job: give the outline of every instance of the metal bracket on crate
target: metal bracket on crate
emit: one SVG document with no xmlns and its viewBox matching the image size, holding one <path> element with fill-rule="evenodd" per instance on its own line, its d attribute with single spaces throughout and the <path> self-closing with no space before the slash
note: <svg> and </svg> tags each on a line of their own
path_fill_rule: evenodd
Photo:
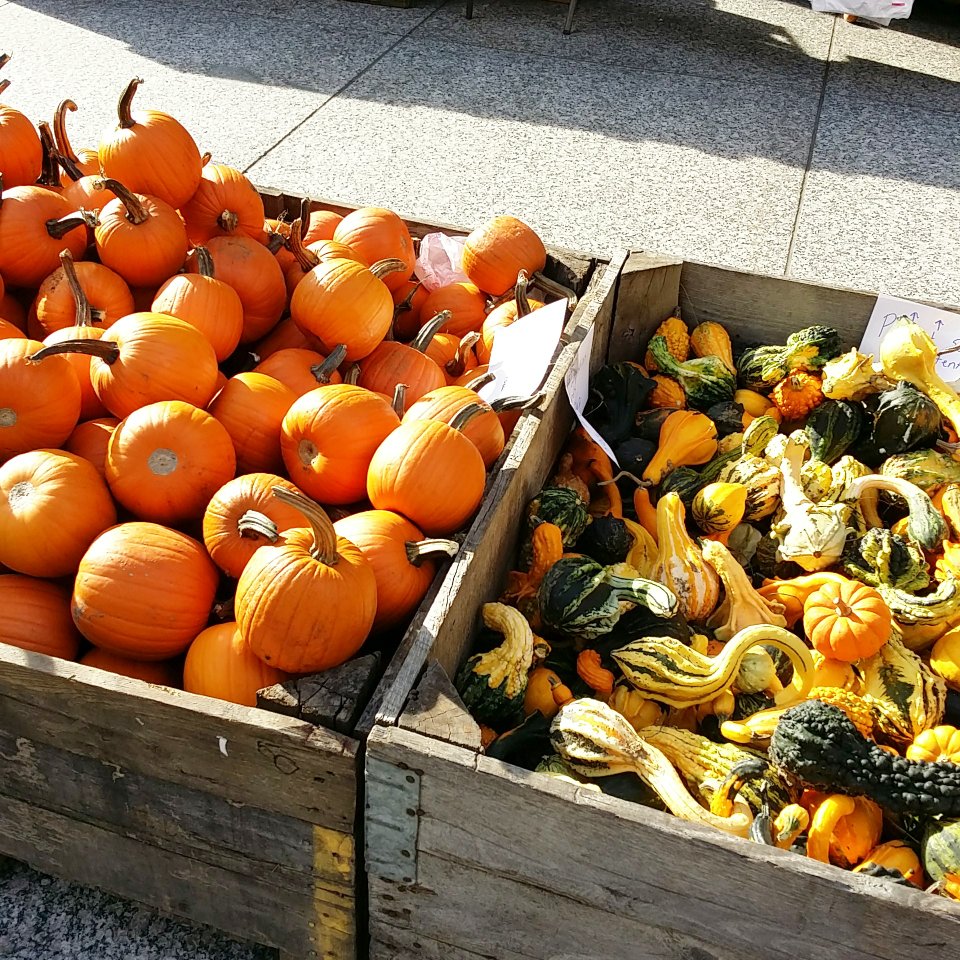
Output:
<svg viewBox="0 0 960 960">
<path fill-rule="evenodd" d="M 415 771 L 399 767 L 368 755 L 365 761 L 366 792 L 365 809 L 365 855 L 367 872 L 381 879 L 406 884 L 416 883 L 417 878 L 417 848 L 420 793 L 420 777 Z"/>
</svg>

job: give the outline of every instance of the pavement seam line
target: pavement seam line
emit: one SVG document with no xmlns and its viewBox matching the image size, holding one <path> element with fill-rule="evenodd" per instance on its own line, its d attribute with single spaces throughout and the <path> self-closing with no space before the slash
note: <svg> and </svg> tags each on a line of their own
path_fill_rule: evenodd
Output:
<svg viewBox="0 0 960 960">
<path fill-rule="evenodd" d="M 793 254 L 809 176 L 814 160 L 822 114 L 828 87 L 833 48 L 839 16 L 835 16 L 833 21 L 822 78 L 821 92 L 817 106 L 808 154 L 801 181 L 796 210 L 784 267 L 783 276 L 789 278 L 791 271 Z"/>
<path fill-rule="evenodd" d="M 264 151 L 246 166 L 242 171 L 245 175 L 254 166 L 270 154 L 293 134 L 311 120 L 327 105 L 362 77 L 425 23 L 439 12 L 450 0 L 445 0 L 398 38 L 360 71 L 348 79 L 338 88 L 321 102 L 315 109 L 289 130 L 278 140 Z"/>
</svg>

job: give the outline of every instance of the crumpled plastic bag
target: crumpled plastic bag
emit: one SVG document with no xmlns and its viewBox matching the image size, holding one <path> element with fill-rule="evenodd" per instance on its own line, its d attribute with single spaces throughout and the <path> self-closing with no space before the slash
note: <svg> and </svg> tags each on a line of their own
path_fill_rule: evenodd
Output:
<svg viewBox="0 0 960 960">
<path fill-rule="evenodd" d="M 810 0 L 812 9 L 816 11 L 850 14 L 887 25 L 893 19 L 904 19 L 909 18 L 912 12 L 913 0 Z"/>
<path fill-rule="evenodd" d="M 435 231 L 422 237 L 414 271 L 416 276 L 427 291 L 432 291 L 442 286 L 458 282 L 468 282 L 468 278 L 460 269 L 462 253 L 466 237 L 450 236 Z"/>
</svg>

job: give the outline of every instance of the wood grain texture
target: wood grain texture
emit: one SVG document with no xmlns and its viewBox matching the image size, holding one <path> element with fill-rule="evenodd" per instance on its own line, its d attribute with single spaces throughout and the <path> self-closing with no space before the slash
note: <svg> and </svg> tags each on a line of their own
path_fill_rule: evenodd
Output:
<svg viewBox="0 0 960 960">
<path fill-rule="evenodd" d="M 608 360 L 612 363 L 638 359 L 641 355 L 641 349 L 657 326 L 680 304 L 680 279 L 683 261 L 635 251 L 628 258 L 621 274 L 617 293 L 614 318 L 608 350 Z"/>
<path fill-rule="evenodd" d="M 540 960 L 561 956 L 723 960 L 836 960 L 840 943 L 844 960 L 901 960 L 922 946 L 924 958 L 952 959 L 960 929 L 960 907 L 945 900 L 836 869 L 793 854 L 743 841 L 616 798 L 594 794 L 398 728 L 378 728 L 368 740 L 369 756 L 413 769 L 421 779 L 416 883 L 406 889 L 371 883 L 371 915 L 381 917 L 382 892 L 390 892 L 389 908 L 409 918 L 402 926 L 482 955 L 511 956 L 510 952 Z M 829 905 L 829 918 L 811 916 L 811 904 Z M 469 890 L 470 902 L 460 902 L 458 890 Z M 489 949 L 495 935 L 504 953 Z M 495 912 L 483 919 L 489 903 Z"/>
<path fill-rule="evenodd" d="M 406 708 L 399 719 L 399 726 L 405 729 L 477 751 L 481 745 L 481 735 L 479 726 L 464 705 L 451 680 L 440 664 L 432 660 L 426 668 L 420 681 L 409 697 Z"/>
</svg>

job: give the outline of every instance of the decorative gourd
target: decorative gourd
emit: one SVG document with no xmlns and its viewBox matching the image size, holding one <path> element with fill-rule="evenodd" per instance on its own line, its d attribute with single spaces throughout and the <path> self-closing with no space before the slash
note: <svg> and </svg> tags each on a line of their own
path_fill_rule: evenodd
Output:
<svg viewBox="0 0 960 960">
<path fill-rule="evenodd" d="M 697 325 L 690 335 L 690 345 L 695 356 L 702 357 L 714 356 L 721 359 L 734 376 L 737 372 L 733 359 L 731 341 L 727 330 L 720 324 L 713 321 L 704 321 Z"/>
<path fill-rule="evenodd" d="M 472 282 L 456 282 L 436 288 L 427 295 L 420 306 L 420 316 L 426 318 L 433 317 L 447 311 L 450 315 L 439 328 L 441 332 L 450 333 L 459 338 L 470 332 L 480 330 L 486 317 L 486 298 Z"/>
<path fill-rule="evenodd" d="M 882 476 L 873 474 L 852 480 L 846 487 L 843 493 L 844 499 L 861 501 L 861 507 L 864 494 L 876 490 L 886 490 L 900 495 L 907 502 L 910 517 L 907 529 L 910 536 L 921 546 L 928 550 L 936 549 L 946 536 L 947 532 L 946 524 L 942 516 L 933 505 L 928 495 L 916 485 L 907 480 L 896 477 Z"/>
<path fill-rule="evenodd" d="M 739 799 L 734 801 L 732 815 L 725 817 L 712 813 L 700 806 L 687 790 L 673 766 L 662 752 L 642 739 L 622 716 L 607 705 L 596 700 L 580 699 L 567 704 L 559 711 L 551 726 L 551 742 L 557 752 L 576 773 L 590 777 L 603 777 L 625 772 L 637 773 L 660 797 L 675 816 L 740 836 L 747 836 L 753 815 L 747 803 Z"/>
<path fill-rule="evenodd" d="M 194 245 L 203 243 L 215 236 L 241 233 L 258 240 L 263 230 L 264 214 L 263 201 L 255 188 L 242 172 L 224 164 L 209 163 L 203 166 L 198 186 L 188 203 L 184 204 L 181 209 L 189 239 Z"/>
<path fill-rule="evenodd" d="M 702 413 L 679 410 L 669 415 L 661 426 L 658 449 L 643 474 L 643 479 L 655 484 L 660 483 L 664 476 L 678 466 L 703 464 L 710 460 L 717 452 L 716 429 L 712 421 Z"/>
<path fill-rule="evenodd" d="M 387 287 L 391 292 L 403 285 L 411 276 L 417 259 L 409 231 L 403 220 L 394 211 L 375 207 L 364 207 L 351 212 L 336 225 L 332 239 L 351 248 L 369 265 L 388 259 L 399 261 L 400 267 L 383 278 Z M 360 358 L 351 356 L 350 360 Z"/>
<path fill-rule="evenodd" d="M 723 583 L 725 591 L 724 601 L 717 608 L 707 622 L 717 640 L 725 643 L 745 628 L 761 624 L 770 624 L 781 627 L 786 625 L 782 605 L 775 601 L 771 602 L 762 597 L 753 587 L 746 572 L 722 543 L 705 539 L 702 545 L 702 556 L 716 572 Z"/>
<path fill-rule="evenodd" d="M 889 389 L 894 385 L 885 375 L 873 369 L 873 356 L 861 354 L 854 348 L 826 363 L 822 368 L 823 378 L 822 388 L 825 396 L 831 399 L 858 401 Z"/>
<path fill-rule="evenodd" d="M 605 702 L 612 696 L 616 679 L 613 673 L 602 666 L 602 660 L 600 655 L 596 650 L 587 649 L 580 651 L 576 661 L 576 671 L 578 676 L 593 692 L 597 697 Z"/>
<path fill-rule="evenodd" d="M 106 176 L 121 180 L 132 190 L 159 198 L 174 208 L 182 208 L 196 192 L 201 179 L 202 165 L 199 150 L 187 130 L 171 116 L 159 111 L 131 111 L 133 98 L 142 80 L 133 78 L 123 92 L 118 105 L 118 126 L 105 133 L 99 144 L 100 165 Z"/>
<path fill-rule="evenodd" d="M 546 522 L 554 524 L 561 530 L 564 548 L 572 548 L 586 527 L 590 519 L 584 501 L 577 492 L 567 487 L 544 487 L 528 507 L 527 516 L 528 529 L 532 529 L 540 523 Z"/>
<path fill-rule="evenodd" d="M 733 399 L 736 387 L 736 380 L 722 360 L 716 357 L 699 358 L 679 363 L 670 354 L 666 339 L 661 336 L 654 336 L 650 341 L 649 348 L 655 358 L 660 369 L 667 375 L 677 380 L 683 388 L 690 406 L 699 410 L 705 410 L 717 403 Z"/>
<path fill-rule="evenodd" d="M 947 725 L 941 725 L 920 732 L 907 749 L 906 757 L 911 760 L 918 760 L 930 762 L 944 761 L 960 765 L 960 730 L 953 726 Z"/>
<path fill-rule="evenodd" d="M 852 581 L 841 583 L 827 583 L 812 593 L 805 601 L 803 621 L 804 631 L 815 649 L 827 657 L 845 662 L 854 662 L 874 655 L 890 638 L 892 631 L 892 616 L 880 593 L 868 585 Z"/>
<path fill-rule="evenodd" d="M 82 293 L 90 312 L 90 321 L 105 330 L 122 317 L 134 312 L 134 301 L 128 285 L 117 273 L 102 264 L 90 262 L 75 263 L 69 251 L 64 249 L 60 254 L 61 266 L 47 277 L 41 285 L 33 305 L 37 321 L 46 334 L 77 325 L 78 305 L 75 283 Z"/>
<path fill-rule="evenodd" d="M 681 364 L 690 357 L 691 343 L 691 337 L 686 324 L 680 317 L 680 310 L 678 306 L 674 311 L 673 315 L 661 322 L 654 332 L 654 336 L 663 336 L 667 342 L 667 348 L 674 359 Z M 647 371 L 654 372 L 660 369 L 652 352 L 648 347 L 643 360 L 643 366 Z M 704 356 L 696 352 L 695 356 Z"/>
<path fill-rule="evenodd" d="M 337 535 L 325 512 L 307 497 L 276 486 L 272 495 L 301 511 L 310 526 L 289 529 L 278 543 L 261 547 L 247 563 L 238 581 L 235 603 L 238 626 L 250 649 L 265 663 L 290 673 L 318 672 L 342 664 L 357 652 L 370 632 L 376 612 L 377 586 L 374 572 L 358 547 Z"/>
<path fill-rule="evenodd" d="M 0 643 L 8 644 L 25 650 L 74 661 L 78 653 L 80 638 L 71 619 L 69 592 L 58 584 L 46 580 L 15 574 L 0 575 Z"/>
<path fill-rule="evenodd" d="M 881 468 L 881 475 L 894 479 L 905 480 L 926 492 L 931 493 L 942 485 L 960 481 L 960 463 L 951 456 L 935 450 L 923 449 L 888 457 Z"/>
<path fill-rule="evenodd" d="M 63 449 L 90 462 L 101 476 L 105 478 L 105 461 L 110 438 L 114 429 L 121 422 L 115 418 L 98 418 L 78 424 L 63 445 Z"/>
<path fill-rule="evenodd" d="M 649 406 L 653 408 L 666 408 L 674 410 L 684 410 L 687 405 L 686 395 L 678 382 L 664 375 L 654 374 L 652 378 L 656 384 L 648 399 Z"/>
<path fill-rule="evenodd" d="M 917 853 L 904 840 L 891 840 L 874 847 L 860 863 L 852 871 L 870 876 L 885 876 L 887 871 L 895 871 L 910 884 L 921 889 L 924 887 L 924 871 Z"/>
<path fill-rule="evenodd" d="M 751 647 L 758 645 L 772 646 L 786 653 L 800 679 L 799 688 L 804 696 L 809 689 L 813 671 L 813 664 L 809 650 L 801 640 L 784 628 L 769 624 L 746 627 L 730 639 L 716 657 L 705 656 L 671 637 L 646 637 L 635 640 L 611 654 L 630 684 L 645 695 L 674 707 L 685 707 L 710 701 L 733 685 L 743 660 Z M 794 688 L 778 692 L 774 698 L 776 703 L 794 697 Z"/>
<path fill-rule="evenodd" d="M 680 612 L 690 621 L 703 622 L 713 611 L 719 598 L 720 581 L 713 568 L 704 563 L 701 551 L 686 532 L 684 506 L 677 493 L 668 493 L 660 498 L 656 509 L 659 555 L 652 579 L 664 584 L 677 598 Z"/>
<path fill-rule="evenodd" d="M 86 549 L 101 532 L 116 522 L 116 512 L 105 483 L 92 464 L 78 456 L 57 450 L 35 450 L 13 457 L 0 467 L 0 563 L 14 571 L 40 577 L 60 577 L 74 574 Z"/>
<path fill-rule="evenodd" d="M 81 664 L 123 676 L 141 680 L 148 683 L 177 688 L 182 686 L 182 668 L 179 660 L 157 661 L 143 661 L 121 656 L 93 647 L 79 660 Z"/>
<path fill-rule="evenodd" d="M 205 247 L 194 248 L 194 258 L 197 263 L 197 272 L 176 275 L 165 281 L 158 289 L 151 306 L 151 312 L 173 316 L 190 324 L 202 332 L 213 346 L 218 362 L 222 362 L 234 352 L 242 335 L 244 314 L 243 305 L 236 291 L 227 284 L 215 278 L 213 261 Z"/>
<path fill-rule="evenodd" d="M 255 367 L 255 372 L 264 374 L 281 382 L 299 398 L 318 387 L 333 383 L 341 383 L 342 379 L 336 368 L 342 363 L 346 351 L 342 345 L 327 357 L 310 349 L 293 347 L 280 349 L 272 353 Z"/>
<path fill-rule="evenodd" d="M 7 104 L 0 104 L 0 168 L 8 187 L 34 185 L 41 174 L 43 151 L 37 131 L 29 119 L 20 111 Z M 9 85 L 9 80 L 0 81 L 0 93 L 4 92 Z M 0 58 L 0 68 L 9 60 L 9 55 L 3 54 Z"/>
<path fill-rule="evenodd" d="M 425 539 L 421 530 L 398 514 L 383 510 L 369 510 L 356 513 L 336 521 L 333 526 L 338 535 L 348 540 L 358 547 L 371 566 L 377 582 L 377 610 L 372 629 L 376 632 L 404 623 L 427 593 L 438 568 L 438 561 L 432 558 L 453 557 L 458 549 L 458 544 L 451 540 Z"/>
<path fill-rule="evenodd" d="M 843 401 L 827 400 L 815 408 L 807 418 L 804 429 L 809 438 L 811 455 L 815 461 L 821 461 L 826 464 L 834 464 L 858 438 L 863 427 L 865 417 L 861 405 Z"/>
<path fill-rule="evenodd" d="M 622 519 L 612 516 L 594 517 L 575 545 L 575 552 L 583 554 L 606 566 L 624 562 L 634 543 L 627 525 Z"/>
<path fill-rule="evenodd" d="M 836 793 L 866 797 L 892 813 L 956 816 L 960 815 L 960 765 L 912 761 L 895 755 L 864 738 L 839 708 L 817 700 L 809 700 L 791 708 L 782 716 L 772 735 L 769 751 L 770 760 L 784 772 L 810 786 Z"/>
<path fill-rule="evenodd" d="M 79 353 L 95 357 L 90 366 L 91 381 L 99 399 L 111 413 L 121 418 L 150 403 L 176 399 L 203 407 L 210 401 L 216 387 L 217 365 L 214 349 L 204 335 L 188 323 L 165 315 L 149 313 L 133 313 L 115 323 L 99 341 L 87 340 L 65 341 L 32 353 L 32 361 L 44 360 L 36 369 L 51 365 L 46 358 L 61 353 Z M 65 362 L 57 357 L 56 364 Z"/>
<path fill-rule="evenodd" d="M 81 561 L 73 589 L 72 610 L 76 626 L 90 642 L 110 652 L 142 660 L 163 660 L 180 654 L 207 623 L 218 583 L 217 571 L 201 544 L 184 534 L 154 523 L 130 522 L 111 527 L 94 540 Z"/>
<path fill-rule="evenodd" d="M 841 348 L 841 339 L 835 328 L 819 325 L 814 325 L 791 334 L 787 339 L 785 346 L 763 346 L 747 350 L 740 358 L 738 365 L 739 376 L 744 385 L 752 389 L 769 389 L 794 371 L 821 370 L 827 362 L 839 355 Z"/>
<path fill-rule="evenodd" d="M 949 688 L 955 690 L 960 690 L 960 627 L 955 627 L 947 632 L 936 641 L 930 654 L 929 663 L 932 670 L 939 676 L 943 678 Z"/>
<path fill-rule="evenodd" d="M 921 852 L 925 872 L 935 881 L 941 882 L 960 873 L 960 820 L 951 819 L 949 820 L 928 820 L 922 841 Z"/>
<path fill-rule="evenodd" d="M 882 811 L 876 804 L 864 798 L 855 798 L 839 795 L 828 795 L 814 807 L 808 831 L 807 856 L 825 863 L 832 862 L 847 870 L 864 859 L 879 841 L 883 824 Z"/>
<path fill-rule="evenodd" d="M 536 712 L 548 719 L 552 719 L 563 704 L 558 702 L 559 696 L 556 691 L 568 691 L 560 677 L 552 670 L 541 666 L 535 668 L 529 673 L 524 698 L 523 711 L 525 718 Z"/>
<path fill-rule="evenodd" d="M 792 421 L 802 420 L 824 401 L 819 376 L 800 371 L 789 374 L 772 389 L 771 397 L 785 420 Z"/>
<path fill-rule="evenodd" d="M 924 394 L 906 381 L 900 381 L 894 388 L 882 392 L 873 415 L 873 423 L 869 438 L 857 446 L 858 457 L 867 464 L 877 466 L 889 457 L 925 447 L 930 447 L 935 443 L 940 429 L 941 415 L 936 405 Z M 914 479 L 906 475 L 905 479 Z"/>
<path fill-rule="evenodd" d="M 532 276 L 546 266 L 546 250 L 538 235 L 527 225 L 515 217 L 502 215 L 495 217 L 482 226 L 474 230 L 467 238 L 463 246 L 461 268 L 470 281 L 481 290 L 498 297 L 512 286 L 521 270 Z"/>
<path fill-rule="evenodd" d="M 692 515 L 699 528 L 705 533 L 723 543 L 732 531 L 743 519 L 746 505 L 747 489 L 741 484 L 719 482 L 710 484 L 697 492 L 692 505 Z"/>
<path fill-rule="evenodd" d="M 620 577 L 589 558 L 576 556 L 560 559 L 552 565 L 543 578 L 538 594 L 539 614 L 543 624 L 560 634 L 589 640 L 604 636 L 615 626 L 622 612 L 620 602 L 626 600 L 643 606 L 659 617 L 670 617 L 677 611 L 676 596 L 661 584 L 649 579 Z"/>
</svg>

